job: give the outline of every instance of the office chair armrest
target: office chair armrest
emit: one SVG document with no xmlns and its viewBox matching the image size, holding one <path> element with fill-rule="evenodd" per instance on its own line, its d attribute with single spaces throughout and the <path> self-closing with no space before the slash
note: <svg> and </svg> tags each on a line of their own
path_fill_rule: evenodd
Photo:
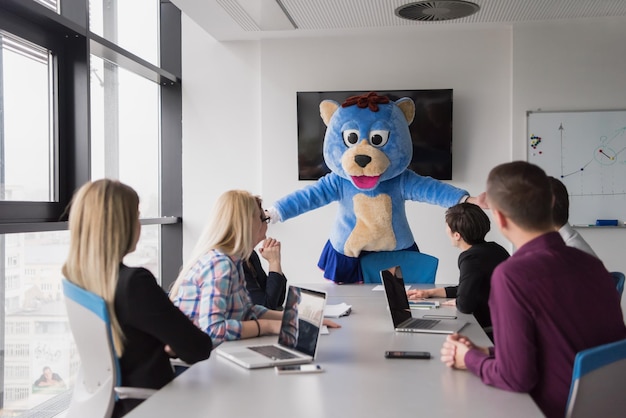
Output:
<svg viewBox="0 0 626 418">
<path fill-rule="evenodd" d="M 119 399 L 146 399 L 158 391 L 155 389 L 139 388 L 131 387 L 115 387 L 114 390 L 117 395 L 118 395 Z"/>
</svg>

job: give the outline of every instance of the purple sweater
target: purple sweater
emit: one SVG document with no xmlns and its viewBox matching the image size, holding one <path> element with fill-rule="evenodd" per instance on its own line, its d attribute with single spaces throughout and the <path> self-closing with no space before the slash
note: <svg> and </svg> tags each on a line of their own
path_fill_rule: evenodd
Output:
<svg viewBox="0 0 626 418">
<path fill-rule="evenodd" d="M 484 383 L 503 389 L 519 392 L 528 392 L 546 416 L 563 418 L 569 393 L 575 354 L 581 350 L 626 338 L 626 330 L 620 305 L 620 299 L 611 276 L 599 260 L 575 248 L 567 247 L 558 233 L 553 231 L 527 243 L 494 270 L 489 301 L 494 332 L 494 346 L 490 357 L 476 350 L 469 350 L 465 359 L 468 370 L 479 376 Z"/>
</svg>

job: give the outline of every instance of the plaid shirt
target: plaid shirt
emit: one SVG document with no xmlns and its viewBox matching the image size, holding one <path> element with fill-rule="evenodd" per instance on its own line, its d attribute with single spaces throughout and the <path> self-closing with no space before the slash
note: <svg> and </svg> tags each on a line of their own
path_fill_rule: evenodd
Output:
<svg viewBox="0 0 626 418">
<path fill-rule="evenodd" d="M 242 260 L 234 259 L 214 249 L 200 258 L 190 270 L 182 282 L 173 303 L 194 322 L 198 327 L 204 331 L 212 338 L 214 348 L 224 341 L 241 339 L 241 321 L 261 317 L 267 312 L 267 308 L 253 304 L 246 289 L 242 264 Z"/>
</svg>

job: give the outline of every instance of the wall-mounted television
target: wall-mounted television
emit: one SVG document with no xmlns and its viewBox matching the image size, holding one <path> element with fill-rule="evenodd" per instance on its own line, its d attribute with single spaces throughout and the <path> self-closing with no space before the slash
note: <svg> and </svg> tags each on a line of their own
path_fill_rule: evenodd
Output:
<svg viewBox="0 0 626 418">
<path fill-rule="evenodd" d="M 413 143 L 413 155 L 409 168 L 419 174 L 442 180 L 452 180 L 452 127 L 453 89 L 435 89 L 431 90 L 371 90 L 394 101 L 404 97 L 410 97 L 415 103 L 416 111 L 414 120 L 409 127 Z M 331 99 L 341 104 L 350 96 L 366 94 L 370 91 L 329 91 L 327 92 L 297 92 L 298 150 L 298 158 L 299 180 L 316 180 L 330 172 L 324 162 L 323 153 L 323 143 L 326 127 L 320 116 L 319 105 L 322 100 Z"/>
</svg>

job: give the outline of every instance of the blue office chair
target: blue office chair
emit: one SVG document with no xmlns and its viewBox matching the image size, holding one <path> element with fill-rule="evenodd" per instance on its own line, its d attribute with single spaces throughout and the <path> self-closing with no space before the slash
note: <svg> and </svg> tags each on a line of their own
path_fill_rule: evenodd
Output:
<svg viewBox="0 0 626 418">
<path fill-rule="evenodd" d="M 625 277 L 624 273 L 620 272 L 611 272 L 610 274 L 612 275 L 618 292 L 619 292 L 620 296 L 622 296 L 624 288 L 625 281 Z"/>
<path fill-rule="evenodd" d="M 430 284 L 434 283 L 438 266 L 438 258 L 427 254 L 414 251 L 405 250 L 403 251 L 389 251 L 369 253 L 361 257 L 360 264 L 364 280 L 364 283 L 381 283 L 380 271 L 395 266 L 401 266 L 405 283 L 425 283 Z"/>
<path fill-rule="evenodd" d="M 626 417 L 626 398 L 623 384 L 626 373 L 626 339 L 592 348 L 579 352 L 575 358 L 572 380 L 566 411 L 566 418 L 591 417 Z"/>
<path fill-rule="evenodd" d="M 151 389 L 121 387 L 121 378 L 118 360 L 113 345 L 110 319 L 105 301 L 99 296 L 63 279 L 62 283 L 69 323 L 77 348 L 81 362 L 70 405 L 65 418 L 109 418 L 112 413 L 116 399 L 146 399 L 157 390 Z"/>
</svg>

